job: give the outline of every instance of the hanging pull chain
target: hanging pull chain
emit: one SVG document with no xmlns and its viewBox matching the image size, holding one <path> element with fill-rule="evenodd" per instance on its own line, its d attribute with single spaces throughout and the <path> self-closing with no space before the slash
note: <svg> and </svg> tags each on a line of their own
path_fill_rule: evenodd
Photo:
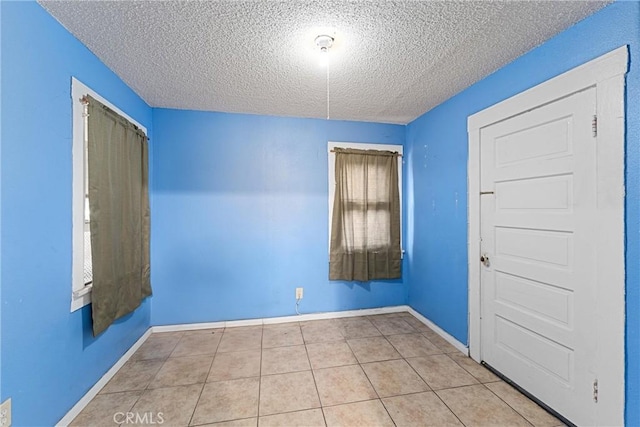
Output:
<svg viewBox="0 0 640 427">
<path fill-rule="evenodd" d="M 327 71 L 326 75 L 327 75 L 326 85 L 327 95 L 327 120 L 331 119 L 330 118 L 330 88 L 329 84 L 330 80 L 329 78 L 330 74 L 329 68 L 330 66 L 330 62 L 327 62 L 327 66 L 326 67 Z"/>
</svg>

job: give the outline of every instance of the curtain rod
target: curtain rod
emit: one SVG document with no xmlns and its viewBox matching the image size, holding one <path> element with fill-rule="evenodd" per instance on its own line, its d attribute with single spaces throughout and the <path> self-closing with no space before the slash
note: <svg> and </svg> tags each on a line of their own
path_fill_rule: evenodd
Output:
<svg viewBox="0 0 640 427">
<path fill-rule="evenodd" d="M 147 139 L 147 142 L 151 140 L 146 134 L 140 127 L 133 123 L 128 119 L 117 112 L 113 110 L 109 107 L 103 104 L 105 108 L 109 109 L 111 111 L 134 126 L 134 128 L 142 133 Z M 88 95 L 83 95 L 79 100 L 82 105 L 87 106 L 89 105 L 89 100 Z"/>
<path fill-rule="evenodd" d="M 396 152 L 392 152 L 392 154 L 399 157 L 403 157 L 404 156 L 400 153 Z M 361 154 L 368 155 L 377 155 L 373 153 L 367 154 L 369 153 L 363 153 Z M 332 153 L 334 153 L 337 152 L 333 149 L 329 151 Z"/>
</svg>

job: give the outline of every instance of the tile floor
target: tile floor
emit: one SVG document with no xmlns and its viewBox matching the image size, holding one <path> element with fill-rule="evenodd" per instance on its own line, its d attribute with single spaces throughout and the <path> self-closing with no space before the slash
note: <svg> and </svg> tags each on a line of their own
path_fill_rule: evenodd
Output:
<svg viewBox="0 0 640 427">
<path fill-rule="evenodd" d="M 456 349 L 408 312 L 381 315 L 258 326 L 153 334 L 72 423 L 79 426 L 98 425 L 120 425 L 209 426 L 473 426 L 557 426 L 562 424 L 534 403 Z"/>
</svg>

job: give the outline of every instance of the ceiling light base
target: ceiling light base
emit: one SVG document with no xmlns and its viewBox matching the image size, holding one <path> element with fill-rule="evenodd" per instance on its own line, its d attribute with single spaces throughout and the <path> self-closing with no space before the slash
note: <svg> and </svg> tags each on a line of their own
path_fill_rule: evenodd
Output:
<svg viewBox="0 0 640 427">
<path fill-rule="evenodd" d="M 320 48 L 320 51 L 324 53 L 329 51 L 328 50 L 332 47 L 334 40 L 334 38 L 328 35 L 320 35 L 316 37 L 315 41 L 316 45 Z"/>
</svg>

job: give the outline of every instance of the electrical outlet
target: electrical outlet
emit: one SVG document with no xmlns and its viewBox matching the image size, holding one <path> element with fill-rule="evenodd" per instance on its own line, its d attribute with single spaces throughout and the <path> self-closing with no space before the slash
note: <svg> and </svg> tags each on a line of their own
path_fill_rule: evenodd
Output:
<svg viewBox="0 0 640 427">
<path fill-rule="evenodd" d="M 298 287 L 297 289 L 296 287 L 296 299 L 298 300 L 303 298 L 303 289 L 302 287 Z"/>
<path fill-rule="evenodd" d="M 4 402 L 0 405 L 0 426 L 3 427 L 10 427 L 11 425 L 11 397 Z"/>
</svg>

